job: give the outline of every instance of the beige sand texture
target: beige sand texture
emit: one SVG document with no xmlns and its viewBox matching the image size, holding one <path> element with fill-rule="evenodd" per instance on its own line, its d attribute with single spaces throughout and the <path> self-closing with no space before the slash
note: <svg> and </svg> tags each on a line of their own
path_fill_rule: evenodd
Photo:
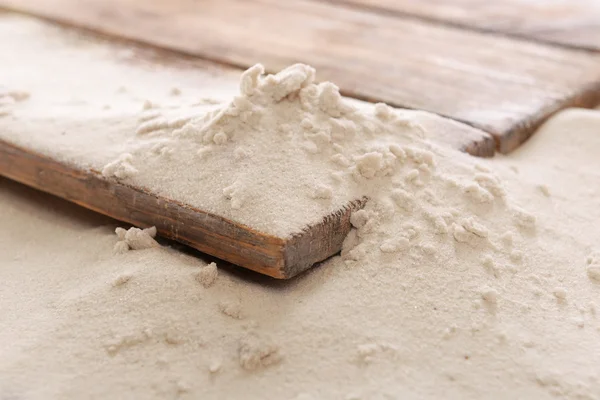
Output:
<svg viewBox="0 0 600 400">
<path fill-rule="evenodd" d="M 6 88 L 0 87 L 0 97 L 7 92 L 7 105 L 0 104 L 0 138 L 77 167 L 101 171 L 106 177 L 149 189 L 154 193 L 227 218 L 265 233 L 283 237 L 300 232 L 309 224 L 320 223 L 324 216 L 338 211 L 363 195 L 368 185 L 347 179 L 352 173 L 380 179 L 397 156 L 385 146 L 410 143 L 413 137 L 425 134 L 439 142 L 452 143 L 458 129 L 446 119 L 425 112 L 392 109 L 341 97 L 336 86 L 326 81 L 316 85 L 314 68 L 304 65 L 293 65 L 276 75 L 265 76 L 259 64 L 240 77 L 239 71 L 219 69 L 202 62 L 192 65 L 152 64 L 138 49 L 122 48 L 33 20 L 13 17 L 0 19 L 0 57 Z M 23 93 L 29 96 L 19 101 L 11 99 L 13 93 Z M 424 132 L 421 125 L 434 128 Z M 381 179 L 372 182 L 379 186 Z"/>
<path fill-rule="evenodd" d="M 501 236 L 502 245 L 514 250 L 485 259 L 471 255 L 472 249 L 460 249 L 451 257 L 425 259 L 417 265 L 387 258 L 369 245 L 365 259 L 355 262 L 336 257 L 291 282 L 278 282 L 221 268 L 215 283 L 206 289 L 195 277 L 208 262 L 165 247 L 114 254 L 114 223 L 55 199 L 3 180 L 1 185 L 0 278 L 3 283 L 0 293 L 0 391 L 5 398 L 360 398 L 365 399 L 414 397 L 433 398 L 596 398 L 599 392 L 600 330 L 597 317 L 600 287 L 588 274 L 599 239 L 598 166 L 600 112 L 569 109 L 548 122 L 529 143 L 512 156 L 483 163 L 500 176 L 512 198 L 536 213 L 536 234 L 524 235 L 516 228 Z"/>
<path fill-rule="evenodd" d="M 370 199 L 364 209 L 352 215 L 353 228 L 341 254 L 288 282 L 274 281 L 209 259 L 160 240 L 157 248 L 152 231 L 124 230 L 115 222 L 2 179 L 0 185 L 0 399 L 140 398 L 149 399 L 243 399 L 537 398 L 595 399 L 600 392 L 600 258 L 599 111 L 571 110 L 558 114 L 515 154 L 490 160 L 477 159 L 436 143 L 435 132 L 420 130 L 417 117 L 403 115 L 383 105 L 362 109 L 339 97 L 333 84 L 312 85 L 308 66 L 297 66 L 276 76 L 260 76 L 255 69 L 245 74 L 240 88 L 185 74 L 180 77 L 207 87 L 204 95 L 185 86 L 173 97 L 171 77 L 153 81 L 154 72 L 126 75 L 111 67 L 100 48 L 81 57 L 68 53 L 74 65 L 89 65 L 92 56 L 104 61 L 94 64 L 110 85 L 97 85 L 74 67 L 71 87 L 31 74 L 32 66 L 5 68 L 13 86 L 3 92 L 0 136 L 82 166 L 102 168 L 111 179 L 161 185 L 161 170 L 175 177 L 182 163 L 194 169 L 183 171 L 186 178 L 203 177 L 216 165 L 222 166 L 223 179 L 210 179 L 215 208 L 252 223 L 267 206 L 294 197 L 302 207 L 285 215 L 325 209 L 334 201 L 366 194 Z M 180 121 L 136 133 L 158 107 L 164 114 L 181 112 L 194 99 L 203 98 L 204 113 L 193 107 L 185 135 L 174 134 Z M 255 197 L 234 203 L 239 186 L 232 186 L 231 176 L 243 181 L 259 162 L 264 174 L 241 183 Z M 204 200 L 203 186 L 187 183 L 162 188 Z M 236 106 L 249 107 L 256 120 L 249 130 Z M 293 121 L 291 129 L 271 130 L 288 117 Z M 354 133 L 336 137 L 337 123 Z M 243 163 L 226 165 L 238 153 Z M 115 90 L 125 81 L 129 82 L 126 93 Z M 289 131 L 293 140 L 275 139 Z M 267 169 L 269 156 L 280 162 Z M 25 56 L 35 58 L 35 51 L 23 49 Z M 61 134 L 65 120 L 73 129 Z M 212 150 L 204 155 L 205 137 Z M 91 136 L 77 135 L 84 126 Z M 62 64 L 49 64 L 59 73 Z M 1 60 L 12 62 L 6 51 Z M 320 179 L 310 182 L 313 171 Z"/>
</svg>

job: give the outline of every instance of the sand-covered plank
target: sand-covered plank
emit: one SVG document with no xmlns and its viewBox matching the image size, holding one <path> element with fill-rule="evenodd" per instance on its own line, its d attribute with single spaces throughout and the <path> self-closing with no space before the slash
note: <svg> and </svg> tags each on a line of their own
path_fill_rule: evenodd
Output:
<svg viewBox="0 0 600 400">
<path fill-rule="evenodd" d="M 425 112 L 404 111 L 342 98 L 333 83 L 313 84 L 315 70 L 305 65 L 292 66 L 277 75 L 265 76 L 259 65 L 240 75 L 237 71 L 186 58 L 160 57 L 160 53 L 79 37 L 77 33 L 25 18 L 7 16 L 0 27 L 12 37 L 2 43 L 7 86 L 3 91 L 1 134 L 4 156 L 2 174 L 139 226 L 156 226 L 161 234 L 233 262 L 276 277 L 290 277 L 339 251 L 351 226 L 348 213 L 364 204 L 365 195 L 359 180 L 393 175 L 400 146 L 418 138 L 429 138 L 475 154 L 493 154 L 493 140 L 485 133 Z M 271 150 L 274 145 L 283 151 L 275 154 Z M 44 75 L 39 74 L 39 65 L 44 65 Z"/>
<path fill-rule="evenodd" d="M 494 135 L 500 151 L 506 153 L 517 147 L 530 136 L 537 126 L 556 111 L 570 106 L 593 107 L 600 99 L 600 55 L 587 52 L 446 26 L 417 19 L 375 13 L 331 3 L 302 0 L 283 2 L 279 0 L 170 1 L 102 0 L 81 2 L 77 0 L 3 0 L 0 4 L 66 23 L 245 68 L 261 61 L 269 72 L 276 72 L 296 62 L 312 65 L 319 71 L 318 80 L 335 82 L 346 95 L 375 102 L 380 101 L 396 106 L 429 111 L 465 122 Z"/>
</svg>

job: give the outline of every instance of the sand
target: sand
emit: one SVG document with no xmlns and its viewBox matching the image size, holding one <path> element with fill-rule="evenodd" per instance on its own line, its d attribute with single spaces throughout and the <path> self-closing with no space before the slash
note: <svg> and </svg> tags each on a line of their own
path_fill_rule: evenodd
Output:
<svg viewBox="0 0 600 400">
<path fill-rule="evenodd" d="M 346 240 L 341 254 L 288 282 L 280 282 L 235 268 L 154 237 L 155 231 L 134 229 L 1 179 L 0 214 L 4 228 L 0 233 L 0 395 L 9 398 L 272 398 L 283 399 L 340 398 L 348 399 L 411 398 L 595 398 L 600 391 L 599 336 L 600 250 L 598 162 L 600 112 L 571 109 L 556 116 L 515 154 L 490 160 L 476 159 L 435 141 L 435 132 L 421 129 L 415 120 L 379 104 L 365 112 L 340 98 L 333 84 L 312 85 L 310 67 L 297 65 L 273 77 L 260 77 L 259 65 L 242 76 L 240 88 L 209 87 L 208 113 L 161 119 L 152 112 L 169 98 L 171 112 L 181 112 L 187 89 L 153 91 L 151 100 L 122 99 L 108 108 L 117 114 L 88 114 L 89 109 L 122 94 L 107 91 L 74 104 L 48 96 L 52 88 L 41 80 L 24 92 L 21 87 L 9 89 L 8 113 L 1 122 L 3 138 L 31 146 L 84 167 L 100 168 L 108 178 L 164 187 L 174 195 L 213 200 L 219 211 L 277 234 L 293 232 L 311 214 L 353 197 L 367 195 L 370 202 L 351 217 L 354 228 Z M 196 176 L 213 176 L 214 165 L 223 170 L 223 178 L 210 180 L 211 193 L 205 197 L 199 185 L 162 185 L 160 170 L 174 179 L 183 159 Z M 248 131 L 241 112 L 225 122 L 217 118 L 261 89 L 251 102 L 262 114 Z M 292 219 L 278 225 L 258 214 L 289 195 L 296 196 L 284 213 Z M 89 117 L 96 146 L 72 131 L 56 133 L 66 119 L 76 127 Z M 254 165 L 277 186 L 261 185 L 255 176 L 236 186 L 230 176 L 242 180 L 252 174 Z M 351 137 L 333 135 L 337 123 L 346 128 L 350 120 L 355 128 Z M 43 104 L 53 104 L 47 119 L 27 119 L 41 114 Z M 262 129 L 280 125 L 287 119 L 295 122 L 285 130 Z M 118 113 L 140 107 L 136 118 Z M 226 165 L 233 155 L 248 164 Z M 193 121 L 185 136 L 174 134 Z M 254 196 L 234 201 L 247 190 Z M 210 157 L 200 150 L 210 143 Z M 229 104 L 230 94 L 243 96 Z M 267 169 L 269 155 L 277 162 Z"/>
<path fill-rule="evenodd" d="M 502 235 L 502 241 L 519 250 L 500 263 L 497 257 L 474 263 L 467 257 L 442 258 L 417 265 L 400 264 L 378 254 L 350 264 L 338 256 L 290 282 L 278 282 L 222 267 L 215 282 L 207 289 L 195 277 L 209 261 L 166 247 L 113 254 L 115 223 L 60 201 L 3 180 L 0 201 L 4 229 L 0 231 L 2 290 L 0 336 L 0 390 L 5 397 L 46 398 L 330 398 L 396 398 L 408 396 L 430 398 L 509 398 L 595 398 L 600 389 L 598 383 L 599 326 L 597 316 L 599 285 L 587 275 L 587 259 L 597 247 L 600 232 L 594 222 L 599 216 L 597 183 L 600 113 L 573 109 L 556 116 L 514 155 L 480 163 L 501 177 L 513 199 L 536 211 L 536 235 Z M 239 318 L 222 312 L 225 303 Z"/>
</svg>

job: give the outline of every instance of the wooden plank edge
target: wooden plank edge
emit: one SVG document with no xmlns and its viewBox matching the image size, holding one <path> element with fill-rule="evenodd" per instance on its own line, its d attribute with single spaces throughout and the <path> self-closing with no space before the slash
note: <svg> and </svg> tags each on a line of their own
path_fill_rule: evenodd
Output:
<svg viewBox="0 0 600 400">
<path fill-rule="evenodd" d="M 497 151 L 503 154 L 508 154 L 517 148 L 525 142 L 533 135 L 539 127 L 555 114 L 565 109 L 573 107 L 578 107 L 592 109 L 596 107 L 600 102 L 600 82 L 596 82 L 587 86 L 580 92 L 574 93 L 566 99 L 559 99 L 553 104 L 541 110 L 537 113 L 524 119 L 518 123 L 511 129 L 500 134 L 492 134 L 496 141 Z M 480 128 L 485 130 L 485 126 Z"/>
<path fill-rule="evenodd" d="M 285 272 L 291 277 L 307 269 L 312 265 L 326 259 L 332 255 L 336 254 L 341 250 L 343 242 L 350 231 L 352 227 L 350 219 L 352 213 L 364 207 L 368 200 L 367 196 L 351 202 L 341 209 L 324 217 L 320 223 L 308 226 L 301 232 L 292 236 L 287 242 L 285 246 L 284 255 L 286 268 Z M 310 259 L 305 256 L 310 254 Z"/>
<path fill-rule="evenodd" d="M 488 158 L 495 156 L 496 146 L 495 139 L 488 133 L 480 129 L 454 119 L 427 112 L 419 112 L 417 122 L 425 131 L 431 133 L 426 135 L 431 140 L 437 143 L 442 144 L 477 157 Z"/>
<path fill-rule="evenodd" d="M 459 150 L 467 153 L 473 156 L 484 158 L 491 158 L 495 155 L 496 149 L 496 143 L 494 137 L 486 132 L 482 131 L 480 132 L 484 133 L 479 140 L 473 140 L 466 144 L 462 146 Z"/>
<path fill-rule="evenodd" d="M 219 216 L 202 211 L 177 201 L 153 194 L 149 190 L 106 179 L 96 171 L 85 171 L 49 158 L 0 139 L 0 175 L 64 199 L 107 216 L 141 227 L 156 226 L 160 235 L 237 265 L 277 279 L 288 279 L 309 268 L 313 265 L 339 252 L 344 239 L 351 228 L 349 221 L 351 212 L 364 205 L 364 200 L 352 202 L 341 210 L 324 218 L 320 224 L 306 228 L 301 232 L 285 239 L 265 234 Z M 323 242 L 322 233 L 329 233 Z"/>
</svg>

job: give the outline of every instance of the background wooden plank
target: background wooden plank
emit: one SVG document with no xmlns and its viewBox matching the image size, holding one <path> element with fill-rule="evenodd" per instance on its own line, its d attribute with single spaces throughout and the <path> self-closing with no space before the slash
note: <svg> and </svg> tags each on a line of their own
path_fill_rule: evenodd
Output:
<svg viewBox="0 0 600 400">
<path fill-rule="evenodd" d="M 330 4 L 298 0 L 285 2 L 278 0 L 164 1 L 108 0 L 0 0 L 0 5 L 37 14 L 45 17 L 238 66 L 246 67 L 260 61 L 272 72 L 295 62 L 303 62 L 316 66 L 320 79 L 337 82 L 345 94 L 370 101 L 383 101 L 396 106 L 427 110 L 465 122 L 494 134 L 500 151 L 507 152 L 518 146 L 552 113 L 569 106 L 594 106 L 600 99 L 600 55 L 548 46 L 406 19 L 394 18 Z"/>
<path fill-rule="evenodd" d="M 80 110 L 60 126 L 65 130 L 70 130 L 84 124 L 95 127 L 104 120 L 134 118 L 144 99 L 152 99 L 169 90 L 175 82 L 190 96 L 219 98 L 222 103 L 238 95 L 240 75 L 244 71 L 179 53 L 103 36 L 77 29 L 69 29 L 53 24 L 7 12 L 0 11 L 0 64 L 3 73 L 1 85 L 15 86 L 19 89 L 35 86 L 49 97 L 48 101 L 61 103 L 57 92 L 66 100 L 71 98 L 84 99 L 87 106 L 84 113 Z M 430 113 L 419 111 L 409 111 L 415 119 L 426 130 L 429 138 L 434 142 L 481 157 L 490 157 L 494 155 L 494 142 L 490 135 L 476 128 Z M 129 95 L 141 102 L 136 105 L 122 103 L 114 110 L 117 116 L 111 115 L 103 108 L 113 100 L 114 92 L 129 86 L 136 86 L 136 92 Z M 356 107 L 369 110 L 373 104 L 346 98 Z M 53 115 L 28 117 L 44 125 Z M 148 88 L 140 79 L 144 76 L 155 84 Z M 99 140 L 94 135 L 95 129 L 83 140 Z M 53 77 L 50 81 L 40 72 L 40 68 Z M 97 94 L 99 86 L 105 89 L 102 95 Z M 24 53 L 30 53 L 35 56 L 28 56 Z M 52 45 L 45 44 L 48 39 Z M 19 52 L 19 48 L 28 49 Z M 78 71 L 75 77 L 72 71 Z M 89 98 L 93 92 L 95 98 Z"/>
<path fill-rule="evenodd" d="M 372 10 L 391 11 L 404 15 L 413 15 L 423 18 L 493 32 L 497 32 L 524 37 L 546 42 L 593 50 L 600 50 L 600 2 L 596 0 L 503 0 L 499 1 L 481 0 L 332 0 L 332 2 L 357 5 Z"/>
</svg>

